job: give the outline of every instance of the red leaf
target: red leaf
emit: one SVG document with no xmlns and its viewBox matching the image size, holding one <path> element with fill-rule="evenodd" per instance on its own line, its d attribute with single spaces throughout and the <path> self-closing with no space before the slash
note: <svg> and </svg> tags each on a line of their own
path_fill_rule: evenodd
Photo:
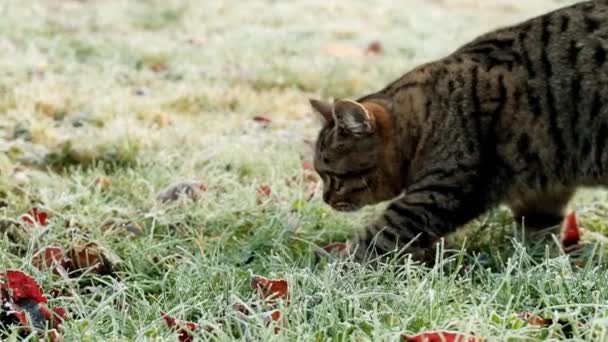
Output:
<svg viewBox="0 0 608 342">
<path fill-rule="evenodd" d="M 269 301 L 273 301 L 277 299 L 288 299 L 289 295 L 288 286 L 287 280 L 279 279 L 271 279 L 259 276 L 254 276 L 251 280 L 251 284 L 250 284 L 253 289 L 257 290 L 259 295 L 264 299 Z"/>
<path fill-rule="evenodd" d="M 178 320 L 174 317 L 164 312 L 161 312 L 162 317 L 165 321 L 167 326 L 172 329 L 176 331 L 178 335 L 178 340 L 182 342 L 190 342 L 194 340 L 192 334 L 197 328 L 197 324 L 190 322 L 182 322 Z"/>
<path fill-rule="evenodd" d="M 53 312 L 59 317 L 63 319 L 64 318 L 66 314 L 66 310 L 60 307 L 55 307 L 54 309 L 53 307 Z"/>
<path fill-rule="evenodd" d="M 343 257 L 348 255 L 350 249 L 347 243 L 343 242 L 336 243 L 330 244 L 320 249 L 315 251 L 316 259 L 318 263 L 322 257 L 329 256 L 333 255 L 337 257 Z"/>
<path fill-rule="evenodd" d="M 20 310 L 17 310 L 13 311 L 13 313 L 17 318 L 23 327 L 24 326 L 28 326 L 30 325 L 27 319 L 27 317 L 25 311 Z"/>
<path fill-rule="evenodd" d="M 13 324 L 17 323 L 22 326 L 25 333 L 31 333 L 31 326 L 38 330 L 44 329 L 48 322 L 50 322 L 50 327 L 55 329 L 60 328 L 66 313 L 63 308 L 57 307 L 51 310 L 46 306 L 47 300 L 36 281 L 28 275 L 20 271 L 9 270 L 4 273 L 0 273 L 0 277 L 5 280 L 0 286 L 0 315 L 9 319 L 8 324 Z M 52 335 L 47 336 L 53 341 L 61 341 L 61 336 L 57 331 Z"/>
<path fill-rule="evenodd" d="M 112 184 L 112 179 L 106 176 L 99 176 L 101 177 L 97 177 L 94 181 L 95 186 L 99 188 L 100 190 L 107 191 L 109 190 Z"/>
<path fill-rule="evenodd" d="M 44 212 L 45 211 L 40 211 L 36 208 L 33 208 L 28 211 L 27 215 L 22 216 L 22 221 L 33 225 L 38 224 L 44 226 L 47 224 L 48 213 Z"/>
<path fill-rule="evenodd" d="M 269 118 L 264 116 L 258 115 L 253 117 L 253 121 L 262 125 L 266 126 L 272 123 L 272 120 Z"/>
<path fill-rule="evenodd" d="M 55 328 L 59 327 L 63 322 L 66 314 L 66 310 L 60 307 L 56 307 L 51 310 L 50 310 L 45 306 L 40 306 L 40 312 L 44 317 L 47 320 L 51 322 L 51 326 Z"/>
<path fill-rule="evenodd" d="M 270 312 L 269 311 L 269 316 L 272 321 L 279 321 L 281 319 L 282 315 L 281 311 L 277 309 L 278 310 L 274 310 Z"/>
<path fill-rule="evenodd" d="M 349 247 L 347 243 L 342 242 L 340 243 L 334 243 L 323 247 L 323 250 L 328 253 L 337 252 L 348 252 Z"/>
<path fill-rule="evenodd" d="M 46 267 L 52 267 L 60 265 L 64 268 L 67 268 L 67 262 L 65 259 L 65 251 L 61 246 L 57 245 L 52 245 L 38 251 L 33 255 L 32 260 L 32 265 L 38 269 L 42 269 Z"/>
<path fill-rule="evenodd" d="M 524 312 L 519 315 L 519 318 L 526 321 L 529 325 L 536 326 L 547 326 L 551 324 L 551 321 L 545 319 L 530 312 Z"/>
<path fill-rule="evenodd" d="M 410 336 L 402 335 L 401 338 L 403 341 L 412 342 L 478 342 L 485 341 L 485 339 L 465 334 L 454 332 L 441 331 L 437 332 L 427 332 L 419 334 L 414 336 Z"/>
<path fill-rule="evenodd" d="M 271 197 L 272 193 L 270 186 L 266 185 L 261 185 L 257 188 L 256 193 L 257 191 L 257 200 L 258 204 L 262 202 L 265 199 L 267 199 Z"/>
<path fill-rule="evenodd" d="M 378 41 L 372 41 L 365 50 L 366 54 L 370 54 L 377 55 L 382 54 L 384 49 L 383 48 L 382 44 Z"/>
<path fill-rule="evenodd" d="M 580 230 L 577 223 L 576 216 L 574 211 L 566 216 L 562 225 L 561 238 L 561 242 L 564 249 L 567 249 L 578 244 L 580 240 Z"/>
<path fill-rule="evenodd" d="M 34 301 L 37 303 L 47 303 L 47 299 L 44 295 L 40 287 L 33 277 L 31 277 L 20 271 L 13 270 L 9 270 L 4 273 L 0 273 L 0 277 L 5 278 L 5 283 L 0 283 L 0 295 L 9 295 L 13 302 L 18 302 L 24 299 L 29 299 Z"/>
<path fill-rule="evenodd" d="M 271 323 L 272 322 L 280 322 L 282 315 L 281 311 L 277 309 L 276 309 L 267 313 L 268 316 L 267 316 Z M 274 329 L 274 333 L 277 334 L 279 333 L 281 328 L 278 326 L 277 325 Z"/>
</svg>

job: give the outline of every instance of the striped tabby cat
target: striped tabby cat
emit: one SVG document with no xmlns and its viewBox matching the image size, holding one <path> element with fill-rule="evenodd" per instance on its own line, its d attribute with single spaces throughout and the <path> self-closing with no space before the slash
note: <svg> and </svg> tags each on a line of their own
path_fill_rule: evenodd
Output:
<svg viewBox="0 0 608 342">
<path fill-rule="evenodd" d="M 516 25 L 485 34 L 443 59 L 417 67 L 382 90 L 354 101 L 342 99 L 329 103 L 311 99 L 311 106 L 324 118 L 325 124 L 317 139 L 314 164 L 324 183 L 324 200 L 336 210 L 353 211 L 367 205 L 393 200 L 379 220 L 370 226 L 355 241 L 357 258 L 364 259 L 372 251 L 382 254 L 409 246 L 405 251 L 422 259 L 437 240 L 488 210 L 501 204 L 509 205 L 516 219 L 530 229 L 546 228 L 560 223 L 566 205 L 579 186 L 608 186 L 608 0 L 584 1 Z"/>
</svg>

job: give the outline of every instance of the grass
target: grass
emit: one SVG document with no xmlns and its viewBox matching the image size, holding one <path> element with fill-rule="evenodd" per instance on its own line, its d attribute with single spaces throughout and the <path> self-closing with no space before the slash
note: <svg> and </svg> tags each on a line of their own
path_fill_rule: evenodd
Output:
<svg viewBox="0 0 608 342">
<path fill-rule="evenodd" d="M 0 271 L 19 268 L 33 275 L 45 290 L 59 288 L 67 293 L 50 301 L 69 310 L 63 333 L 66 341 L 175 340 L 175 333 L 165 327 L 160 311 L 213 328 L 214 332 L 197 331 L 196 338 L 216 340 L 398 340 L 400 334 L 439 329 L 466 331 L 495 340 L 608 340 L 608 300 L 604 248 L 591 242 L 578 258 L 565 256 L 551 239 L 525 240 L 503 208 L 487 214 L 447 241 L 446 250 L 434 269 L 395 262 L 373 269 L 344 261 L 314 263 L 313 247 L 346 239 L 381 210 L 381 205 L 351 216 L 335 213 L 322 203 L 319 192 L 308 202 L 307 184 L 301 179 L 301 161 L 312 158 L 306 140 L 314 139 L 319 124 L 307 105 L 307 97 L 355 97 L 379 88 L 413 66 L 446 54 L 478 34 L 571 2 L 540 0 L 531 3 L 465 0 L 389 2 L 329 2 L 317 0 L 288 2 L 254 1 L 236 4 L 208 1 L 7 1 L 0 2 L 0 200 L 6 204 L 0 208 Z M 95 241 L 121 259 L 117 277 L 88 274 L 64 278 L 30 265 L 33 251 L 53 243 L 67 245 L 72 241 Z M 288 279 L 290 284 L 291 302 L 278 304 L 285 318 L 278 335 L 264 320 L 264 305 L 248 285 L 252 274 Z M 584 192 L 573 203 L 585 228 L 608 232 L 605 192 Z M 197 202 L 185 200 L 165 206 L 156 202 L 156 194 L 173 182 L 192 179 L 204 182 L 208 188 Z M 26 230 L 12 223 L 35 205 L 52 214 L 47 228 Z M 527 311 L 553 319 L 556 323 L 543 327 L 528 325 L 517 316 Z M 231 308 L 236 301 L 259 305 L 258 313 L 245 318 Z M 118 224 L 108 230 L 108 220 L 142 225 L 144 232 L 137 236 Z M 380 56 L 362 53 L 371 41 L 381 41 L 384 51 Z M 260 185 L 269 185 L 273 195 L 260 203 L 255 192 Z M 254 115 L 264 115 L 273 121 L 267 128 L 253 121 Z M 95 184 L 101 176 L 112 181 L 106 189 Z M 288 185 L 285 180 L 295 175 L 300 179 Z"/>
</svg>

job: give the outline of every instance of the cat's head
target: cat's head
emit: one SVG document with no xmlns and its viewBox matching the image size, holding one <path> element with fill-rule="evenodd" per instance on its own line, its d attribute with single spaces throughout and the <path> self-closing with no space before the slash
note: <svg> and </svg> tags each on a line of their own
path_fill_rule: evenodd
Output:
<svg viewBox="0 0 608 342">
<path fill-rule="evenodd" d="M 352 211 L 396 197 L 401 193 L 403 178 L 401 169 L 402 161 L 398 154 L 399 149 L 397 145 L 398 135 L 395 128 L 395 122 L 391 103 L 387 101 L 367 101 L 359 102 L 348 100 L 337 100 L 332 103 L 315 100 L 310 100 L 311 105 L 315 111 L 319 113 L 324 123 L 315 145 L 314 166 L 323 181 L 323 200 L 335 209 L 341 211 Z"/>
</svg>

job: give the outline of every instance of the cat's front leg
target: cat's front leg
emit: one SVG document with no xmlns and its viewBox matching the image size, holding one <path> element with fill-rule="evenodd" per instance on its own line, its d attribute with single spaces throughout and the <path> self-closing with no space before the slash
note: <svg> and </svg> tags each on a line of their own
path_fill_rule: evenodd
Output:
<svg viewBox="0 0 608 342">
<path fill-rule="evenodd" d="M 375 260 L 384 256 L 395 255 L 394 251 L 400 254 L 409 254 L 415 259 L 421 261 L 430 261 L 435 256 L 434 249 L 434 244 L 460 226 L 473 219 L 483 212 L 485 206 L 478 206 L 478 201 L 458 187 L 427 187 L 411 192 L 392 202 L 380 218 L 352 241 L 350 245 L 357 261 Z"/>
</svg>

